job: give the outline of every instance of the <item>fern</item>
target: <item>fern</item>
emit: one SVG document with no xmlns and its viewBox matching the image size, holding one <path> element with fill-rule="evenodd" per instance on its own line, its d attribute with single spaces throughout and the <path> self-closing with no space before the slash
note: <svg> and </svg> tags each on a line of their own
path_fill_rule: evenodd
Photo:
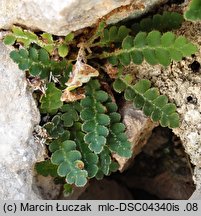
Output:
<svg viewBox="0 0 201 216">
<path fill-rule="evenodd" d="M 30 74 L 34 76 L 39 76 L 43 79 L 48 77 L 51 71 L 54 75 L 56 75 L 60 74 L 66 70 L 66 66 L 67 62 L 64 60 L 60 62 L 58 62 L 51 60 L 50 59 L 48 52 L 44 49 L 40 49 L 38 50 L 34 48 L 30 48 L 28 51 L 24 49 L 20 49 L 19 51 L 15 50 L 10 53 L 10 57 L 12 58 L 14 62 L 16 62 L 21 70 L 29 70 Z"/>
<path fill-rule="evenodd" d="M 46 160 L 46 161 L 39 162 L 35 164 L 35 168 L 38 174 L 42 175 L 46 177 L 47 176 L 57 177 L 58 176 L 57 171 L 58 166 L 53 164 L 52 164 L 50 160 Z"/>
<path fill-rule="evenodd" d="M 126 26 L 123 25 L 119 27 L 115 26 L 111 26 L 109 29 L 104 29 L 103 32 L 100 36 L 100 42 L 95 45 L 104 46 L 110 46 L 111 43 L 121 43 L 124 38 L 128 35 L 131 30 L 126 27 Z"/>
<path fill-rule="evenodd" d="M 52 121 L 47 123 L 43 126 L 47 131 L 49 136 L 54 139 L 59 138 L 61 134 L 62 135 L 65 131 L 63 125 L 61 123 L 61 116 L 57 114 L 58 115 L 55 115 L 52 119 Z"/>
<path fill-rule="evenodd" d="M 110 165 L 112 161 L 110 156 L 110 152 L 108 148 L 105 146 L 102 152 L 100 153 L 99 158 L 99 168 L 96 178 L 100 179 L 99 178 L 101 172 L 103 176 L 105 175 L 109 175 L 110 171 Z"/>
<path fill-rule="evenodd" d="M 60 145 L 65 141 L 70 139 L 70 133 L 69 131 L 65 129 L 64 132 L 65 133 L 59 134 L 58 135 L 56 138 L 52 137 L 51 136 L 51 140 L 49 144 L 49 149 L 51 153 L 55 152 L 55 151 L 60 149 Z M 45 123 L 44 127 L 44 129 L 46 125 Z"/>
<path fill-rule="evenodd" d="M 190 4 L 188 9 L 187 10 L 184 14 L 184 18 L 188 20 L 195 21 L 201 20 L 201 1 L 199 0 L 192 0 Z"/>
<path fill-rule="evenodd" d="M 69 51 L 69 47 L 68 44 L 73 40 L 74 36 L 74 34 L 70 33 L 70 34 L 66 36 L 64 41 L 54 41 L 52 35 L 48 33 L 44 33 L 39 36 L 41 37 L 39 37 L 34 33 L 28 30 L 23 30 L 22 28 L 15 26 L 12 29 L 12 33 L 7 35 L 4 39 L 4 43 L 7 45 L 12 45 L 16 42 L 23 44 L 25 48 L 29 48 L 32 44 L 36 44 L 42 48 L 43 48 L 50 54 L 52 54 L 54 50 L 58 50 L 58 54 L 62 57 L 66 57 L 67 56 Z"/>
<path fill-rule="evenodd" d="M 68 104 L 64 104 L 64 105 L 60 107 L 59 112 L 53 117 L 51 121 L 46 123 L 43 127 L 47 130 L 48 133 L 51 138 L 56 139 L 60 137 L 60 136 L 68 131 L 69 134 L 69 128 L 73 126 L 75 122 L 77 122 L 79 119 L 79 114 L 81 107 L 79 103 L 77 102 L 73 102 L 75 103 Z M 69 136 L 68 137 L 69 139 Z"/>
<path fill-rule="evenodd" d="M 61 106 L 62 108 L 63 102 L 60 100 L 62 93 L 60 89 L 56 88 L 54 83 L 48 83 L 47 86 L 46 94 L 41 98 L 41 104 L 40 108 L 42 113 L 53 113 L 57 112 L 57 111 Z"/>
<path fill-rule="evenodd" d="M 176 106 L 172 103 L 168 103 L 168 100 L 166 96 L 160 95 L 159 94 L 158 90 L 155 88 L 151 88 L 151 84 L 149 80 L 141 80 L 137 83 L 134 86 L 128 83 L 126 83 L 124 79 L 120 78 L 113 83 L 114 90 L 120 93 L 120 92 L 125 91 L 124 96 L 126 100 L 131 101 L 132 101 L 135 107 L 139 109 L 142 109 L 145 115 L 150 116 L 151 118 L 154 122 L 159 121 L 161 125 L 161 126 L 165 127 L 174 128 L 179 126 L 179 116 L 176 112 Z"/>
<path fill-rule="evenodd" d="M 69 127 L 73 126 L 74 122 L 78 121 L 79 119 L 79 117 L 78 112 L 79 112 L 81 107 L 80 107 L 79 103 L 75 103 L 77 102 L 70 104 L 65 104 L 61 109 L 61 110 L 63 113 L 61 116 L 62 121 L 63 119 L 63 123 L 65 127 Z"/>
<path fill-rule="evenodd" d="M 77 144 L 77 146 L 79 149 L 81 153 L 83 159 L 84 165 L 85 163 L 85 168 L 88 173 L 88 177 L 91 178 L 95 177 L 98 171 L 98 166 L 97 164 L 99 159 L 98 158 L 97 154 L 94 153 L 89 149 L 88 144 L 87 145 L 84 141 L 84 137 L 85 135 L 81 130 L 81 125 L 82 124 L 78 123 L 74 125 L 73 132 L 72 132 L 74 139 Z"/>
<path fill-rule="evenodd" d="M 97 154 L 98 154 L 102 151 L 104 146 L 106 143 L 106 138 L 109 132 L 106 126 L 108 126 L 110 122 L 109 116 L 104 112 L 106 112 L 105 108 L 101 103 L 105 102 L 108 98 L 108 94 L 100 89 L 100 85 L 98 81 L 96 80 L 92 80 L 87 84 L 86 89 L 86 98 L 81 101 L 81 106 L 82 104 L 83 109 L 80 114 L 81 118 L 84 122 L 82 126 L 82 130 L 87 133 L 84 138 L 85 142 L 89 144 L 89 149 Z"/>
<path fill-rule="evenodd" d="M 10 56 L 20 69 L 27 72 L 27 77 L 32 76 L 41 82 L 45 91 L 42 95 L 35 92 L 39 103 L 40 111 L 44 116 L 41 124 L 46 132 L 46 143 L 49 148 L 48 153 L 51 159 L 36 164 L 35 168 L 37 172 L 45 176 L 49 175 L 58 178 L 64 185 L 64 193 L 68 194 L 72 192 L 72 185 L 83 187 L 90 178 L 100 179 L 118 170 L 119 165 L 114 158 L 114 154 L 129 159 L 132 155 L 131 145 L 125 133 L 126 129 L 118 112 L 118 106 L 115 101 L 116 94 L 112 95 L 113 89 L 118 93 L 123 93 L 125 99 L 132 102 L 135 108 L 143 110 L 144 114 L 149 117 L 155 122 L 159 122 L 164 127 L 174 128 L 179 126 L 179 116 L 173 103 L 168 103 L 168 97 L 159 94 L 159 89 L 151 87 L 150 81 L 145 79 L 139 80 L 136 84 L 132 84 L 132 78 L 128 75 L 122 76 L 123 67 L 132 63 L 141 65 L 144 60 L 151 65 L 159 64 L 163 66 L 168 66 L 172 60 L 179 61 L 184 57 L 193 54 L 198 50 L 196 46 L 190 42 L 183 36 L 177 36 L 169 30 L 179 28 L 184 18 L 179 14 L 174 12 L 165 12 L 161 15 L 157 14 L 150 18 L 146 18 L 133 25 L 131 29 L 123 25 L 106 27 L 106 22 L 100 22 L 92 35 L 83 35 L 82 39 L 72 33 L 64 37 L 55 37 L 48 33 L 39 34 L 14 26 L 11 33 L 5 36 L 4 43 L 8 45 L 23 46 L 23 49 L 11 51 Z M 199 1 L 193 0 L 185 14 L 185 18 L 194 20 L 199 18 L 200 5 Z M 106 69 L 116 74 L 110 80 L 101 70 L 105 68 L 104 64 L 109 65 Z M 107 80 L 109 85 L 104 84 Z"/>
<path fill-rule="evenodd" d="M 107 146 L 105 146 L 102 152 L 99 154 L 98 171 L 95 177 L 99 180 L 103 179 L 104 175 L 109 176 L 112 172 L 116 172 L 118 170 L 119 166 L 119 164 L 117 162 L 113 161 L 111 155 L 110 156 L 110 151 Z"/>
<path fill-rule="evenodd" d="M 160 64 L 164 66 L 168 66 L 171 62 L 171 60 L 179 61 L 185 56 L 189 56 L 196 52 L 197 52 L 197 47 L 189 41 L 183 36 L 176 37 L 173 33 L 167 32 L 162 35 L 159 31 L 153 31 L 149 33 L 143 32 L 137 33 L 136 37 L 128 36 L 123 40 L 122 45 L 122 49 L 119 50 L 113 53 L 108 54 L 102 54 L 101 58 L 109 58 L 109 62 L 112 64 L 117 64 L 119 60 L 122 65 L 128 65 L 132 62 L 135 64 L 141 64 L 144 59 L 151 65 Z"/>
<path fill-rule="evenodd" d="M 131 27 L 134 33 L 145 32 L 149 32 L 155 30 L 159 30 L 157 31 L 164 32 L 169 31 L 173 29 L 178 29 L 181 25 L 183 21 L 183 17 L 181 14 L 174 12 L 164 12 L 162 15 L 158 14 L 154 15 L 151 19 L 150 17 L 142 19 L 139 23 L 136 23 L 131 26 L 133 27 Z"/>
<path fill-rule="evenodd" d="M 86 170 L 82 169 L 84 168 L 84 164 L 81 160 L 81 156 L 80 152 L 76 150 L 76 144 L 74 141 L 68 140 L 64 142 L 61 145 L 60 149 L 54 152 L 51 157 L 51 162 L 56 165 L 58 165 L 58 167 L 57 172 L 59 176 L 64 177 L 66 178 L 66 182 L 69 184 L 74 184 L 79 187 L 84 186 L 87 182 L 87 178 L 88 174 Z"/>
<path fill-rule="evenodd" d="M 127 137 L 125 133 L 124 134 L 125 129 L 125 125 L 122 123 L 121 122 L 121 115 L 118 113 L 117 112 L 118 108 L 116 104 L 109 98 L 106 104 L 105 105 L 110 118 L 109 134 L 107 140 L 107 145 L 112 152 L 117 154 L 122 157 L 130 158 L 132 153 L 131 152 L 131 143 L 129 142 Z"/>
</svg>

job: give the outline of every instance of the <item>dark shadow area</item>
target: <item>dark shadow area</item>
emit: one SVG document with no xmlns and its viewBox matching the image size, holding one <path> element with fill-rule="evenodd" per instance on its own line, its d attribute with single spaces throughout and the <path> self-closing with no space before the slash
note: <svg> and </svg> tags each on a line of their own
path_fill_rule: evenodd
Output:
<svg viewBox="0 0 201 216">
<path fill-rule="evenodd" d="M 185 152 L 180 139 L 173 134 L 171 129 L 158 127 L 153 130 L 152 135 L 142 150 L 142 151 L 134 160 L 128 169 L 122 173 L 117 172 L 108 177 L 107 177 L 100 181 L 95 180 L 91 181 L 89 186 L 84 194 L 81 195 L 80 199 L 121 199 L 148 200 L 167 199 L 186 200 L 191 196 L 195 189 L 192 177 L 193 168 L 191 164 L 188 156 Z"/>
</svg>

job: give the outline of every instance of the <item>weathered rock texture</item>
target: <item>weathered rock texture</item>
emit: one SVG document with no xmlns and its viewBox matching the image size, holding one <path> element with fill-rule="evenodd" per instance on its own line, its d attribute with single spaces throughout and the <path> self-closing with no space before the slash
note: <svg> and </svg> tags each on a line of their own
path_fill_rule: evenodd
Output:
<svg viewBox="0 0 201 216">
<path fill-rule="evenodd" d="M 69 31 L 74 31 L 90 26 L 94 24 L 101 18 L 105 17 L 108 23 L 113 23 L 124 19 L 130 17 L 135 17 L 145 12 L 155 5 L 166 1 L 168 0 L 97 0 L 59 0 L 55 1 L 45 0 L 41 1 L 35 0 L 0 0 L 0 29 L 9 29 L 14 24 L 22 25 L 28 28 L 36 29 L 48 32 L 57 35 L 66 35 Z"/>
<path fill-rule="evenodd" d="M 41 197 L 37 193 L 35 193 L 32 187 L 33 171 L 33 167 L 36 161 L 44 159 L 43 158 L 44 151 L 43 146 L 35 143 L 32 134 L 34 125 L 39 123 L 39 113 L 31 93 L 27 88 L 27 85 L 24 73 L 18 69 L 17 65 L 10 59 L 9 54 L 10 51 L 0 42 L 0 53 L 1 51 L 0 60 L 0 174 L 0 199 L 8 200 L 9 199 L 17 199 L 21 200 L 28 199 L 37 199 Z"/>
<path fill-rule="evenodd" d="M 123 117 L 123 123 L 125 124 L 126 128 L 126 133 L 129 141 L 130 141 L 133 154 L 132 153 L 132 158 L 128 159 L 115 154 L 113 156 L 118 162 L 120 166 L 119 169 L 121 172 L 125 170 L 132 162 L 136 155 L 138 155 L 143 147 L 147 142 L 152 132 L 153 128 L 157 126 L 159 124 L 151 122 L 150 118 L 146 117 L 141 110 L 138 110 L 134 108 L 132 103 L 126 103 L 121 109 L 121 114 Z"/>
<path fill-rule="evenodd" d="M 173 62 L 173 64 L 166 68 L 159 66 L 151 66 L 146 63 L 144 63 L 140 66 L 133 65 L 128 68 L 129 71 L 133 73 L 136 78 L 139 79 L 145 78 L 151 80 L 153 85 L 159 88 L 160 92 L 168 96 L 170 100 L 176 104 L 178 112 L 180 115 L 181 123 L 179 128 L 173 129 L 173 131 L 181 140 L 184 146 L 186 152 L 190 157 L 191 162 L 196 166 L 195 171 L 194 179 L 197 187 L 201 187 L 201 171 L 200 173 L 201 167 L 201 109 L 201 75 L 200 77 L 201 71 L 198 67 L 198 71 L 192 70 L 191 65 L 195 60 L 201 63 L 201 49 L 195 56 L 186 58 L 179 63 Z M 195 43 L 200 47 L 201 43 L 201 23 L 184 22 L 181 28 L 175 33 L 180 35 L 184 35 L 191 41 Z"/>
</svg>

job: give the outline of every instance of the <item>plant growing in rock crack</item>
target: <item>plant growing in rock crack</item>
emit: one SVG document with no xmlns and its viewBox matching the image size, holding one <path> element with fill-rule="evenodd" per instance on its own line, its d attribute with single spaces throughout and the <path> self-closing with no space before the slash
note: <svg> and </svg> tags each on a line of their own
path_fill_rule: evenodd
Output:
<svg viewBox="0 0 201 216">
<path fill-rule="evenodd" d="M 132 156 L 131 145 L 125 133 L 125 126 L 122 122 L 121 116 L 115 99 L 116 95 L 132 102 L 134 107 L 141 110 L 155 122 L 159 122 L 164 127 L 174 128 L 179 126 L 179 116 L 176 110 L 176 105 L 168 102 L 168 98 L 160 93 L 158 89 L 151 86 L 151 81 L 144 79 L 135 82 L 131 75 L 124 73 L 124 67 L 131 63 L 140 64 L 144 61 L 152 65 L 159 64 L 165 67 L 173 61 L 180 61 L 183 57 L 193 55 L 198 48 L 183 36 L 178 36 L 169 31 L 172 29 L 179 28 L 183 20 L 182 15 L 174 12 L 165 12 L 161 15 L 157 14 L 150 18 L 146 18 L 130 26 L 106 26 L 104 22 L 100 22 L 97 28 L 81 35 L 75 36 L 72 32 L 65 37 L 55 37 L 48 33 L 39 34 L 14 26 L 11 33 L 4 38 L 4 44 L 13 45 L 16 49 L 11 52 L 10 56 L 18 65 L 20 69 L 26 71 L 27 78 L 34 87 L 36 96 L 42 116 L 41 125 L 46 132 L 46 143 L 48 147 L 50 157 L 45 161 L 36 164 L 36 171 L 45 176 L 50 175 L 60 180 L 64 185 L 65 193 L 69 193 L 71 189 L 70 185 L 84 186 L 90 178 L 102 179 L 104 175 L 108 175 L 118 170 L 118 164 L 113 154 L 128 158 Z M 191 5 L 190 10 L 197 4 L 195 0 Z M 192 12 L 186 12 L 188 18 Z M 41 91 L 41 84 L 44 90 Z"/>
</svg>

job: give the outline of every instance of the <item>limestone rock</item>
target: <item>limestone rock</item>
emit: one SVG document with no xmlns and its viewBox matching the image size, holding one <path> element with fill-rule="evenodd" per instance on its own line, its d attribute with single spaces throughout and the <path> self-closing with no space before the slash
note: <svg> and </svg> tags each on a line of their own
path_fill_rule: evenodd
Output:
<svg viewBox="0 0 201 216">
<path fill-rule="evenodd" d="M 199 167 L 195 167 L 194 171 L 194 175 L 193 177 L 194 181 L 196 184 L 196 189 L 190 198 L 190 199 L 197 200 L 201 200 L 201 168 Z"/>
<path fill-rule="evenodd" d="M 0 48 L 1 52 L 0 59 L 0 122 L 0 183 L 0 199 L 6 200 L 11 199 L 15 200 L 34 199 L 39 199 L 40 196 L 33 188 L 32 182 L 34 173 L 32 168 L 37 160 L 43 160 L 44 150 L 42 145 L 35 143 L 32 133 L 34 125 L 39 124 L 39 114 L 34 100 L 30 91 L 28 91 L 24 72 L 20 71 L 15 63 L 10 59 L 9 54 L 10 50 L 0 43 Z"/>
<path fill-rule="evenodd" d="M 151 80 L 153 86 L 157 87 L 161 93 L 167 95 L 170 101 L 175 103 L 177 107 L 177 110 L 180 116 L 180 127 L 173 129 L 173 132 L 179 137 L 182 142 L 186 152 L 190 157 L 191 163 L 196 166 L 196 170 L 201 167 L 201 136 L 200 132 L 201 128 L 201 93 L 200 95 L 201 87 L 201 75 L 201 67 L 196 71 L 192 70 L 191 66 L 194 61 L 197 61 L 201 63 L 201 49 L 195 56 L 184 58 L 180 63 L 173 62 L 169 67 L 165 68 L 159 65 L 151 66 L 144 62 L 142 65 L 138 66 L 134 65 L 127 68 L 138 79 L 145 78 Z M 182 26 L 179 30 L 175 31 L 176 34 L 185 36 L 192 42 L 196 44 L 200 47 L 201 43 L 201 22 L 194 23 L 188 22 L 184 22 Z M 195 182 L 197 186 L 201 185 L 201 178 L 194 178 Z"/>
<path fill-rule="evenodd" d="M 97 0 L 59 0 L 55 1 L 51 0 L 45 0 L 41 1 L 35 0 L 0 0 L 0 29 L 9 29 L 14 24 L 21 25 L 34 30 L 40 30 L 51 33 L 57 35 L 65 35 L 71 31 L 75 31 L 92 25 L 96 23 L 100 18 L 105 17 L 108 23 L 113 23 L 125 19 L 129 17 L 134 17 L 138 16 L 143 13 L 144 13 L 155 5 L 166 1 L 168 0 Z"/>
<path fill-rule="evenodd" d="M 141 110 L 138 110 L 134 108 L 132 103 L 127 103 L 121 108 L 121 113 L 123 117 L 123 121 L 126 127 L 126 133 L 128 137 L 128 139 L 131 143 L 131 147 L 133 154 L 131 159 L 123 158 L 125 157 L 120 157 L 119 155 L 115 154 L 113 156 L 118 162 L 120 166 L 119 169 L 121 172 L 127 168 L 135 156 L 140 153 L 140 152 L 142 148 L 146 143 L 150 136 L 154 127 L 155 127 L 159 124 L 154 123 L 149 119 L 151 118 L 146 117 Z"/>
</svg>

